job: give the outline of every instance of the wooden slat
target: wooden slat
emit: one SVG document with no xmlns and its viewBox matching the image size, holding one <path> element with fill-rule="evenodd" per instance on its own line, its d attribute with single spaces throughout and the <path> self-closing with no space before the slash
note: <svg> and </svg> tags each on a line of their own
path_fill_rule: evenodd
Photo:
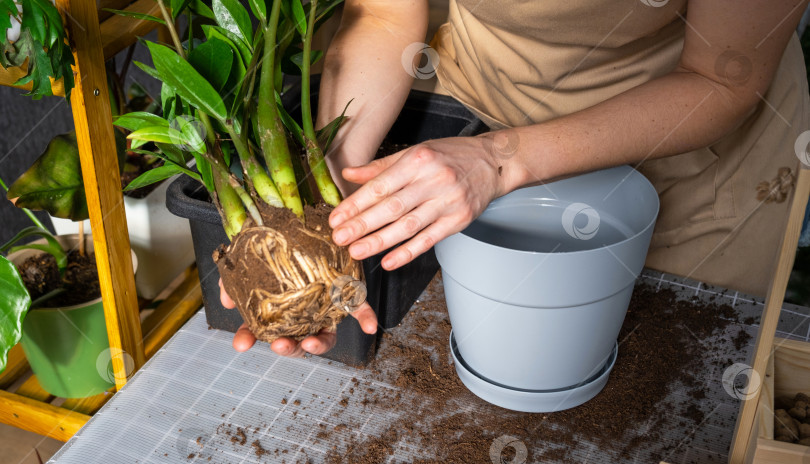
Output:
<svg viewBox="0 0 810 464">
<path fill-rule="evenodd" d="M 112 122 L 96 6 L 94 0 L 58 0 L 57 5 L 71 14 L 67 24 L 72 41 L 75 45 L 75 59 L 76 87 L 71 94 L 71 103 L 91 224 L 99 278 L 117 388 L 121 388 L 126 383 L 127 373 L 123 357 L 115 354 L 123 352 L 131 357 L 136 371 L 145 361 L 127 226 L 125 216 Z"/>
<path fill-rule="evenodd" d="M 756 456 L 755 454 L 754 463 L 759 464 L 802 464 L 807 463 L 810 458 L 810 448 L 806 446 L 764 439 L 757 439 Z"/>
<path fill-rule="evenodd" d="M 786 229 L 777 258 L 775 272 L 769 287 L 755 347 L 755 353 L 752 367 L 761 377 L 765 379 L 766 369 L 770 358 L 777 326 L 789 277 L 792 269 L 810 191 L 810 169 L 800 169 L 793 196 Z M 744 462 L 747 446 L 751 440 L 758 439 L 754 433 L 754 426 L 761 389 L 751 398 L 742 402 L 729 455 L 729 462 L 735 464 Z"/>
<path fill-rule="evenodd" d="M 89 397 L 83 398 L 69 398 L 64 401 L 61 406 L 62 408 L 84 414 L 91 415 L 98 411 L 113 395 L 115 389 L 110 389 L 109 391 Z"/>
<path fill-rule="evenodd" d="M 104 9 L 114 9 L 121 10 L 126 9 L 128 5 L 132 4 L 132 0 L 98 0 L 98 17 L 100 22 L 102 22 L 115 14 L 108 12 L 102 10 Z"/>
<path fill-rule="evenodd" d="M 810 393 L 810 343 L 776 337 L 775 339 L 773 360 L 774 368 L 774 396 L 794 396 L 798 393 Z"/>
<path fill-rule="evenodd" d="M 135 43 L 138 37 L 145 35 L 160 25 L 156 22 L 126 17 L 118 15 L 113 15 L 102 22 L 100 27 L 104 58 L 108 59 L 116 55 L 117 53 Z M 148 14 L 160 17 L 160 10 L 156 0 L 140 0 L 126 7 L 126 11 Z"/>
<path fill-rule="evenodd" d="M 54 406 L 19 395 L 0 390 L 0 422 L 26 430 L 61 441 L 66 441 L 73 435 L 89 420 L 90 416 Z"/>
<path fill-rule="evenodd" d="M 0 85 L 14 87 L 23 90 L 30 91 L 33 85 L 31 82 L 21 86 L 16 86 L 13 84 L 25 75 L 24 67 L 27 67 L 27 62 L 20 67 L 4 68 L 0 65 Z M 56 96 L 64 97 L 63 79 L 55 81 L 51 78 L 52 93 Z"/>
<path fill-rule="evenodd" d="M 28 369 L 28 364 L 21 346 L 18 342 L 8 353 L 7 356 L 7 361 L 5 370 L 0 375 L 0 389 L 4 389 L 13 383 L 23 375 Z"/>
<path fill-rule="evenodd" d="M 142 327 L 145 334 L 145 349 L 146 357 L 149 358 L 161 348 L 168 340 L 202 305 L 202 295 L 200 287 L 198 270 L 195 266 L 186 276 L 183 281 L 155 310 L 144 322 Z"/>
<path fill-rule="evenodd" d="M 43 389 L 37 379 L 36 375 L 32 375 L 13 393 L 35 400 L 48 403 L 53 400 L 55 397 Z"/>
</svg>

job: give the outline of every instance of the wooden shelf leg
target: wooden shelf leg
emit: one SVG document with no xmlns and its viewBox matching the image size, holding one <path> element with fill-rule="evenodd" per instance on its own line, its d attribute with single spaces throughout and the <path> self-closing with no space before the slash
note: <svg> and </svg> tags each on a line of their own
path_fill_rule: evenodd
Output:
<svg viewBox="0 0 810 464">
<path fill-rule="evenodd" d="M 131 257 L 112 122 L 96 2 L 92 0 L 58 0 L 57 4 L 64 12 L 69 35 L 75 47 L 75 87 L 71 94 L 71 102 L 92 229 L 101 290 L 117 388 L 121 388 L 126 383 L 127 375 L 141 367 L 145 360 Z"/>
</svg>

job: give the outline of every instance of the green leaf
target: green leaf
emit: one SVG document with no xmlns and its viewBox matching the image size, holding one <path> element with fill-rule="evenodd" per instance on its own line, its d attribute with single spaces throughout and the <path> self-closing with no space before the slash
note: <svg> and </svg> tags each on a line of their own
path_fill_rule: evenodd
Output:
<svg viewBox="0 0 810 464">
<path fill-rule="evenodd" d="M 227 82 L 231 70 L 233 65 L 234 56 L 234 52 L 228 44 L 217 38 L 212 38 L 198 46 L 189 54 L 188 61 L 198 72 L 212 84 L 217 91 L 221 91 Z"/>
<path fill-rule="evenodd" d="M 212 4 L 212 8 L 218 24 L 238 37 L 247 44 L 250 44 L 253 35 L 253 31 L 249 15 L 246 9 L 240 4 L 238 0 L 213 0 Z"/>
<path fill-rule="evenodd" d="M 183 172 L 182 168 L 174 164 L 164 164 L 164 165 L 149 170 L 139 176 L 131 182 L 125 187 L 124 191 L 130 191 L 159 182 L 175 175 Z"/>
<path fill-rule="evenodd" d="M 275 95 L 277 105 L 278 113 L 284 125 L 293 136 L 300 146 L 306 146 L 303 136 L 303 131 L 299 124 L 289 115 L 284 107 L 278 92 Z"/>
<path fill-rule="evenodd" d="M 191 0 L 170 0 L 170 4 L 172 19 L 176 19 L 180 14 L 189 4 Z"/>
<path fill-rule="evenodd" d="M 152 15 L 124 10 L 120 10 L 108 8 L 103 8 L 102 10 L 116 14 L 121 16 L 134 18 L 136 19 L 152 21 L 166 26 L 166 22 L 162 19 Z"/>
<path fill-rule="evenodd" d="M 240 57 L 243 64 L 249 63 L 252 58 L 252 52 L 247 43 L 246 43 L 240 38 L 228 30 L 218 26 L 202 25 L 203 32 L 209 40 L 213 37 L 217 37 L 230 45 L 237 53 Z"/>
<path fill-rule="evenodd" d="M 177 164 L 186 165 L 187 161 L 192 158 L 186 156 L 183 151 L 179 149 L 176 145 L 170 144 L 156 143 L 157 147 L 164 156 L 166 160 L 167 159 Z"/>
<path fill-rule="evenodd" d="M 307 17 L 302 4 L 301 0 L 291 0 L 292 11 L 294 19 L 295 26 L 299 33 L 302 37 L 306 35 L 307 29 Z"/>
<path fill-rule="evenodd" d="M 0 256 L 0 294 L 4 295 L 0 300 L 0 372 L 5 369 L 7 361 L 7 352 L 20 341 L 21 335 L 22 323 L 31 302 L 30 296 L 24 285 L 17 269 L 7 258 Z"/>
<path fill-rule="evenodd" d="M 135 61 L 134 62 L 135 65 L 142 70 L 147 74 L 159 81 L 163 81 L 163 80 L 160 74 L 156 69 L 145 64 L 141 62 Z M 165 81 L 164 84 L 165 86 Z"/>
<path fill-rule="evenodd" d="M 202 180 L 202 182 L 206 189 L 210 192 L 215 191 L 214 187 L 212 167 L 208 161 L 205 157 L 198 153 L 192 153 L 195 159 L 196 166 Z"/>
<path fill-rule="evenodd" d="M 291 55 L 290 59 L 297 67 L 303 71 L 303 51 Z M 312 50 L 310 56 L 310 65 L 314 64 L 323 56 L 323 52 L 319 50 Z"/>
<path fill-rule="evenodd" d="M 344 108 L 340 116 L 337 117 L 325 126 L 316 132 L 316 136 L 319 145 L 324 153 L 326 153 L 338 131 L 340 127 L 345 120 L 346 119 L 345 114 L 352 100 L 350 100 Z"/>
<path fill-rule="evenodd" d="M 148 44 L 155 67 L 164 82 L 168 84 L 186 101 L 215 118 L 223 121 L 228 118 L 223 100 L 210 83 L 203 78 L 190 64 L 167 47 L 153 43 Z"/>
<path fill-rule="evenodd" d="M 127 138 L 144 142 L 152 142 L 179 145 L 186 145 L 191 147 L 196 150 L 201 150 L 199 137 L 192 137 L 178 129 L 166 126 L 147 126 L 132 132 Z"/>
<path fill-rule="evenodd" d="M 249 0 L 249 5 L 253 13 L 259 20 L 263 24 L 267 22 L 266 4 L 265 0 Z"/>
<path fill-rule="evenodd" d="M 15 203 L 18 207 L 49 211 L 51 215 L 76 221 L 89 218 L 82 180 L 78 149 L 75 132 L 55 136 L 48 145 L 45 151 L 26 172 L 21 175 L 11 186 L 8 193 L 8 199 L 18 198 Z"/>
<path fill-rule="evenodd" d="M 206 5 L 202 0 L 192 0 L 189 4 L 189 8 L 196 14 L 200 16 L 208 19 L 213 21 L 217 20 L 211 8 Z"/>
<path fill-rule="evenodd" d="M 130 131 L 135 131 L 148 126 L 169 126 L 169 122 L 159 116 L 146 112 L 131 112 L 114 118 L 114 124 Z"/>
<path fill-rule="evenodd" d="M 32 226 L 24 229 L 19 232 L 10 240 L 0 247 L 0 252 L 7 252 L 12 253 L 19 250 L 28 248 L 40 250 L 49 253 L 56 259 L 56 263 L 61 275 L 67 267 L 67 255 L 63 247 L 53 235 L 47 230 L 36 226 Z M 46 244 L 28 244 L 20 246 L 12 247 L 13 244 L 23 239 L 32 236 L 39 236 L 45 238 Z"/>
</svg>

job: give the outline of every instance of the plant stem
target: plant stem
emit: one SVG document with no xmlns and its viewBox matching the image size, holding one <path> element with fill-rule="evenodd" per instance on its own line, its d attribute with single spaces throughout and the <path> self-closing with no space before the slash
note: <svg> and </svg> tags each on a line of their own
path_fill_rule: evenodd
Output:
<svg viewBox="0 0 810 464">
<path fill-rule="evenodd" d="M 263 221 L 253 200 L 238 181 L 231 174 L 224 160 L 219 152 L 215 133 L 209 116 L 203 111 L 197 110 L 198 117 L 206 129 L 206 149 L 204 156 L 208 161 L 212 168 L 216 193 L 221 203 L 223 220 L 226 225 L 226 234 L 229 228 L 233 228 L 233 222 L 232 217 L 237 217 L 247 209 L 256 223 L 262 225 Z M 245 218 L 238 222 L 238 233 Z M 234 197 L 241 202 L 233 202 Z"/>
<path fill-rule="evenodd" d="M 225 127 L 232 140 L 242 164 L 246 179 L 253 183 L 253 187 L 262 200 L 268 204 L 275 207 L 283 207 L 284 204 L 278 191 L 272 180 L 267 174 L 244 143 L 240 136 L 236 133 L 232 124 L 226 122 Z"/>
<path fill-rule="evenodd" d="M 318 145 L 313 123 L 310 98 L 310 86 L 311 46 L 316 20 L 317 0 L 310 0 L 310 11 L 306 33 L 303 45 L 301 90 L 302 127 L 306 144 L 307 160 L 323 200 L 329 205 L 336 206 L 340 203 L 341 197 L 324 160 L 323 151 Z"/>
<path fill-rule="evenodd" d="M 276 37 L 280 12 L 281 0 L 274 0 L 264 36 L 265 41 L 262 60 L 258 99 L 260 103 L 257 109 L 258 134 L 262 152 L 272 178 L 286 207 L 299 217 L 303 218 L 303 207 L 298 189 L 289 149 L 284 128 L 275 104 L 274 66 L 276 59 Z"/>
<path fill-rule="evenodd" d="M 33 214 L 33 212 L 26 208 L 20 208 L 29 218 L 34 224 L 36 226 L 42 229 L 47 230 L 43 223 Z M 2 178 L 0 178 L 0 185 L 7 194 L 8 192 L 8 188 Z"/>
<path fill-rule="evenodd" d="M 223 220 L 223 225 L 227 236 L 230 240 L 240 231 L 247 216 L 245 209 L 240 198 L 237 193 L 226 180 L 222 179 L 219 171 L 215 170 L 213 175 L 216 192 Z"/>
<path fill-rule="evenodd" d="M 163 0 L 156 0 L 158 4 L 167 27 L 174 43 L 177 53 L 183 58 L 185 58 L 184 50 L 171 15 L 168 12 L 166 8 Z"/>
</svg>

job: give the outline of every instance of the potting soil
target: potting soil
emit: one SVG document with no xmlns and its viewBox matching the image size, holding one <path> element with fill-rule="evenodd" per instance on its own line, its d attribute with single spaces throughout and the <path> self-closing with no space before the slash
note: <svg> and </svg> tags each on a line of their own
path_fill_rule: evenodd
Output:
<svg viewBox="0 0 810 464">
<path fill-rule="evenodd" d="M 726 462 L 739 404 L 739 388 L 723 383 L 724 374 L 748 362 L 762 304 L 737 294 L 646 271 L 639 280 L 619 341 L 619 358 L 603 393 L 579 408 L 551 414 L 520 414 L 489 405 L 466 390 L 457 377 L 446 345 L 449 331 L 440 278 L 436 278 L 400 326 L 383 335 L 377 358 L 367 369 L 355 369 L 319 358 L 289 359 L 276 356 L 262 342 L 247 353 L 237 354 L 230 347 L 231 334 L 207 329 L 203 314 L 197 314 L 55 457 L 56 462 L 219 462 L 350 463 L 411 462 L 427 463 L 570 462 L 622 463 L 639 462 L 701 463 Z M 809 308 L 788 306 L 783 310 L 778 335 L 807 340 Z"/>
</svg>

